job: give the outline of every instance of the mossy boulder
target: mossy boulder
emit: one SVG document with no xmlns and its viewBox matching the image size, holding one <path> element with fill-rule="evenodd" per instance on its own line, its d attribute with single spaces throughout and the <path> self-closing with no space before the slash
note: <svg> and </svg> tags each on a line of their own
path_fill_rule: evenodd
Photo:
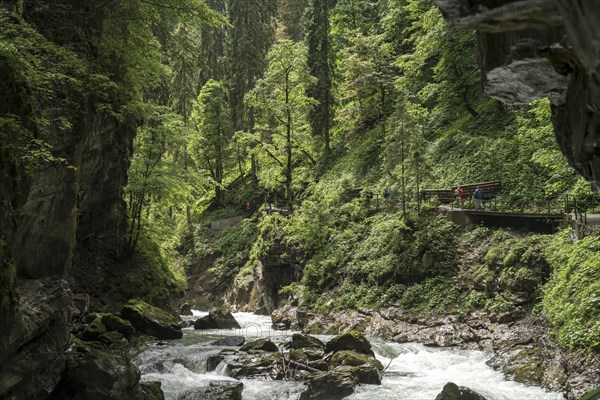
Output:
<svg viewBox="0 0 600 400">
<path fill-rule="evenodd" d="M 275 352 L 279 351 L 278 347 L 273 342 L 268 339 L 257 339 L 257 340 L 249 342 L 243 345 L 240 350 L 245 352 L 252 351 L 256 351 Z"/>
<path fill-rule="evenodd" d="M 355 331 L 350 331 L 332 338 L 326 345 L 325 350 L 327 353 L 331 352 L 335 352 L 343 350 L 351 350 L 357 352 L 374 356 L 374 353 L 369 342 L 362 333 Z"/>
<path fill-rule="evenodd" d="M 177 399 L 181 400 L 203 400 L 207 399 L 214 400 L 242 400 L 243 383 L 235 381 L 215 381 L 210 382 L 209 386 L 190 390 L 186 392 Z"/>
<path fill-rule="evenodd" d="M 135 332 L 135 330 L 133 326 L 130 322 L 123 319 L 114 314 L 110 313 L 100 314 L 100 318 L 107 331 L 113 331 L 117 332 L 121 335 L 128 340 L 132 338 Z"/>
<path fill-rule="evenodd" d="M 128 344 L 128 340 L 122 335 L 118 332 L 114 331 L 109 331 L 99 336 L 96 341 L 106 345 L 110 347 L 111 346 L 122 346 Z"/>
<path fill-rule="evenodd" d="M 82 340 L 87 341 L 91 341 L 95 340 L 100 336 L 106 333 L 107 329 L 103 323 L 101 317 L 97 316 L 91 323 L 87 325 L 83 331 L 80 336 Z"/>
<path fill-rule="evenodd" d="M 324 349 L 325 345 L 322 341 L 315 337 L 298 333 L 292 334 L 292 339 L 286 347 L 290 349 L 294 349 L 315 348 Z"/>
<path fill-rule="evenodd" d="M 129 359 L 121 354 L 105 352 L 94 352 L 88 354 L 73 365 L 68 368 L 67 375 L 68 383 L 75 391 L 75 398 L 79 399 L 94 400 L 120 400 L 140 398 L 142 390 L 139 381 L 141 375 L 139 369 L 132 364 Z"/>
<path fill-rule="evenodd" d="M 476 392 L 466 387 L 458 386 L 452 382 L 448 382 L 443 388 L 442 392 L 439 393 L 435 400 L 487 400 L 483 396 Z"/>
<path fill-rule="evenodd" d="M 282 361 L 282 357 L 281 353 L 273 352 L 264 352 L 245 353 L 239 353 L 237 356 L 224 358 L 227 365 L 226 374 L 235 378 L 263 378 L 270 379 L 277 378 Z"/>
<path fill-rule="evenodd" d="M 350 395 L 354 392 L 357 384 L 357 380 L 351 371 L 347 369 L 336 369 L 329 371 L 318 373 L 312 376 L 308 382 L 308 388 L 300 395 L 300 400 L 338 400 Z"/>
<path fill-rule="evenodd" d="M 122 318 L 130 322 L 133 327 L 138 331 L 144 334 L 156 337 L 161 340 L 172 339 L 177 339 L 182 338 L 183 334 L 179 325 L 179 321 L 172 315 L 139 299 L 135 299 L 129 301 L 123 308 L 120 313 Z"/>
<path fill-rule="evenodd" d="M 348 350 L 342 350 L 335 353 L 332 358 L 330 364 L 335 367 L 336 366 L 352 366 L 371 365 L 375 367 L 379 371 L 383 371 L 384 367 L 379 360 L 372 356 L 354 351 Z"/>
<path fill-rule="evenodd" d="M 245 342 L 245 337 L 241 336 L 226 336 L 222 338 L 215 341 L 211 343 L 212 345 L 219 346 L 236 347 L 243 346 Z"/>
<path fill-rule="evenodd" d="M 194 329 L 200 330 L 213 329 L 240 329 L 240 326 L 233 316 L 231 312 L 225 310 L 219 309 L 215 309 L 210 311 L 208 315 L 197 320 L 194 324 Z"/>
</svg>

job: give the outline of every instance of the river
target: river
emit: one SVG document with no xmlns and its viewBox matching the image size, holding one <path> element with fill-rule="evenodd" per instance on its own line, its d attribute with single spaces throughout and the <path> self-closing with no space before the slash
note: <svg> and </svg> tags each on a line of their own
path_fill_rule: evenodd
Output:
<svg viewBox="0 0 600 400">
<path fill-rule="evenodd" d="M 563 394 L 555 392 L 548 392 L 541 388 L 506 380 L 503 375 L 484 364 L 490 355 L 482 352 L 444 348 L 431 348 L 415 343 L 401 344 L 370 338 L 372 345 L 378 359 L 386 366 L 381 385 L 363 385 L 358 387 L 357 391 L 345 399 L 352 400 L 433 400 L 447 382 L 453 382 L 461 386 L 466 386 L 480 393 L 490 400 L 564 400 Z M 148 342 L 134 360 L 142 372 L 142 380 L 149 381 L 156 380 L 160 381 L 167 400 L 177 400 L 181 394 L 192 388 L 204 386 L 215 380 L 234 380 L 225 376 L 219 368 L 212 372 L 206 372 L 206 359 L 224 348 L 209 344 L 226 335 L 245 336 L 247 341 L 261 337 L 271 337 L 276 343 L 290 337 L 293 331 L 272 331 L 270 317 L 246 313 L 233 313 L 242 330 L 215 330 L 203 331 L 185 328 L 183 339 L 166 342 Z M 243 399 L 248 400 L 296 400 L 305 387 L 299 382 L 262 380 L 244 380 Z M 207 314 L 195 311 L 194 315 L 183 319 L 195 319 Z M 331 336 L 318 336 L 325 341 Z"/>
</svg>

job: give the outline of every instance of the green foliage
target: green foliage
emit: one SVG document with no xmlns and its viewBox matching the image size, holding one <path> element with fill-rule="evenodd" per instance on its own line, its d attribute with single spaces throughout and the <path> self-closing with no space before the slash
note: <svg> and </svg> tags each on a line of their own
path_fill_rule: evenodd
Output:
<svg viewBox="0 0 600 400">
<path fill-rule="evenodd" d="M 172 262 L 160 247 L 157 242 L 150 238 L 143 235 L 139 239 L 138 251 L 125 262 L 114 267 L 110 272 L 106 285 L 111 295 L 115 298 L 125 301 L 129 299 L 138 297 L 151 304 L 161 307 L 167 307 L 174 298 L 182 296 L 186 285 L 184 272 L 174 267 Z"/>
<path fill-rule="evenodd" d="M 560 346 L 571 349 L 578 349 L 587 351 L 600 349 L 600 237 L 589 236 L 579 241 L 571 243 L 568 239 L 570 234 L 570 230 L 565 230 L 560 234 L 556 235 L 546 250 L 545 254 L 553 270 L 552 277 L 545 287 L 543 294 L 544 314 L 552 324 L 555 337 Z"/>
<path fill-rule="evenodd" d="M 493 298 L 488 299 L 485 303 L 485 309 L 491 312 L 495 313 L 508 312 L 512 307 L 512 303 L 507 300 L 500 294 L 496 294 Z"/>
<path fill-rule="evenodd" d="M 458 301 L 460 292 L 457 280 L 448 280 L 441 277 L 428 278 L 422 282 L 409 286 L 404 293 L 400 303 L 402 306 L 414 309 L 420 312 L 433 311 L 448 311 L 449 307 L 455 305 Z"/>
</svg>

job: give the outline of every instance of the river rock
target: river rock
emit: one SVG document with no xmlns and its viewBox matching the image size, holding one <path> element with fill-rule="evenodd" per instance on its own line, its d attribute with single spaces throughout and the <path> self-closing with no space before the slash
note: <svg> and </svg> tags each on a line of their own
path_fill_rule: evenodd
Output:
<svg viewBox="0 0 600 400">
<path fill-rule="evenodd" d="M 212 345 L 218 346 L 237 347 L 243 346 L 245 342 L 245 337 L 241 336 L 226 336 L 222 338 L 213 342 L 212 341 Z"/>
<path fill-rule="evenodd" d="M 142 382 L 140 384 L 144 400 L 165 400 L 164 392 L 162 390 L 161 386 L 161 382 L 157 381 L 148 381 Z"/>
<path fill-rule="evenodd" d="M 243 383 L 238 381 L 215 381 L 210 382 L 209 386 L 190 390 L 181 395 L 177 400 L 242 400 Z"/>
<path fill-rule="evenodd" d="M 215 309 L 210 311 L 208 315 L 197 320 L 194 324 L 194 329 L 200 330 L 213 329 L 240 329 L 240 326 L 233 316 L 231 312 L 218 309 Z"/>
<path fill-rule="evenodd" d="M 258 350 L 268 352 L 278 352 L 279 350 L 277 346 L 273 342 L 268 339 L 257 339 L 256 341 L 249 342 L 242 346 L 241 351 L 254 351 Z"/>
<path fill-rule="evenodd" d="M 96 340 L 99 336 L 103 334 L 107 331 L 100 317 L 96 317 L 90 324 L 86 326 L 80 336 L 82 340 L 87 341 L 91 341 Z"/>
<path fill-rule="evenodd" d="M 192 308 L 190 304 L 188 303 L 186 303 L 182 305 L 180 309 L 180 315 L 191 316 L 193 315 Z"/>
<path fill-rule="evenodd" d="M 466 387 L 458 386 L 452 382 L 448 382 L 444 387 L 442 391 L 438 395 L 435 400 L 486 400 L 486 398 L 474 391 Z"/>
<path fill-rule="evenodd" d="M 297 307 L 287 304 L 277 309 L 272 312 L 271 316 L 272 324 L 272 328 L 276 330 L 286 330 L 290 329 L 297 330 L 302 330 L 306 321 L 306 312 Z"/>
<path fill-rule="evenodd" d="M 298 333 L 292 334 L 292 340 L 286 346 L 287 348 L 292 349 L 315 348 L 324 349 L 325 345 L 322 341 L 315 337 Z"/>
<path fill-rule="evenodd" d="M 170 339 L 180 339 L 183 335 L 181 329 L 176 318 L 170 314 L 158 308 L 154 307 L 139 299 L 135 299 L 128 302 L 121 311 L 121 317 L 130 322 L 135 329 L 144 334 L 156 337 L 161 340 Z"/>
<path fill-rule="evenodd" d="M 120 400 L 140 398 L 144 391 L 139 383 L 140 375 L 139 369 L 131 363 L 129 359 L 122 354 L 105 352 L 94 352 L 86 355 L 68 368 L 67 373 L 68 384 L 75 390 L 75 398 L 89 400 Z M 157 388 L 146 387 L 146 390 L 152 393 L 158 393 Z"/>
<path fill-rule="evenodd" d="M 66 365 L 65 345 L 69 340 L 70 313 L 69 312 L 70 296 L 67 283 L 61 279 L 55 278 L 28 280 L 20 284 L 19 289 L 20 298 L 15 315 L 0 322 L 0 398 L 29 399 L 44 399 L 49 397 L 60 380 Z"/>
<path fill-rule="evenodd" d="M 114 314 L 109 313 L 105 313 L 100 315 L 101 322 L 105 326 L 107 331 L 113 331 L 117 332 L 121 335 L 128 340 L 132 338 L 134 334 L 135 330 L 133 326 L 130 322 L 123 319 Z"/>
<path fill-rule="evenodd" d="M 333 370 L 316 374 L 311 377 L 308 382 L 308 389 L 301 394 L 300 400 L 338 400 L 343 398 L 352 394 L 357 384 L 356 378 L 348 368 L 339 367 Z"/>
<path fill-rule="evenodd" d="M 352 366 L 371 365 L 381 372 L 384 368 L 380 361 L 374 357 L 369 355 L 349 350 L 342 350 L 335 353 L 330 361 L 330 365 L 334 367 L 339 366 Z"/>
<path fill-rule="evenodd" d="M 350 331 L 332 338 L 326 345 L 325 350 L 327 352 L 334 352 L 344 350 L 352 350 L 357 352 L 374 356 L 374 352 L 371 348 L 371 345 L 362 333 L 355 331 Z"/>
<path fill-rule="evenodd" d="M 282 364 L 282 357 L 281 353 L 275 352 L 260 352 L 247 353 L 241 352 L 237 356 L 229 357 L 225 356 L 225 361 L 227 365 L 226 371 L 227 375 L 236 378 L 248 377 L 251 378 L 260 378 L 277 379 L 280 375 L 279 369 Z"/>
</svg>

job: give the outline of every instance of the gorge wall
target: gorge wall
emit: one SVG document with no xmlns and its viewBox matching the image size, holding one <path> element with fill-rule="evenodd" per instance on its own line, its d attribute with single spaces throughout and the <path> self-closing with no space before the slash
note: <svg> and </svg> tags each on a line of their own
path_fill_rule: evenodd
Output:
<svg viewBox="0 0 600 400">
<path fill-rule="evenodd" d="M 97 254 L 108 254 L 104 259 L 109 259 L 120 245 L 118 233 L 124 214 L 122 197 L 135 129 L 133 125 L 99 109 L 102 101 L 106 107 L 107 98 L 100 100 L 92 79 L 100 76 L 89 61 L 94 51 L 90 38 L 101 19 L 86 20 L 80 10 L 86 2 L 63 1 L 48 8 L 34 1 L 0 1 L 0 23 L 3 27 L 3 39 L 15 46 L 0 48 L 0 123 L 0 205 L 0 264 L 2 280 L 0 295 L 0 392 L 1 398 L 47 398 L 59 381 L 66 362 L 65 352 L 69 342 L 71 289 L 93 293 L 101 288 L 103 261 Z M 108 103 L 117 108 L 122 98 L 108 98 Z M 73 24 L 65 32 L 65 18 Z"/>
<path fill-rule="evenodd" d="M 600 191 L 600 23 L 600 2 L 593 0 L 434 0 L 447 20 L 459 27 L 476 30 L 478 34 L 478 51 L 485 91 L 491 96 L 507 104 L 524 104 L 547 96 L 551 101 L 555 134 L 560 147 L 572 166 L 592 184 L 596 190 Z"/>
</svg>

